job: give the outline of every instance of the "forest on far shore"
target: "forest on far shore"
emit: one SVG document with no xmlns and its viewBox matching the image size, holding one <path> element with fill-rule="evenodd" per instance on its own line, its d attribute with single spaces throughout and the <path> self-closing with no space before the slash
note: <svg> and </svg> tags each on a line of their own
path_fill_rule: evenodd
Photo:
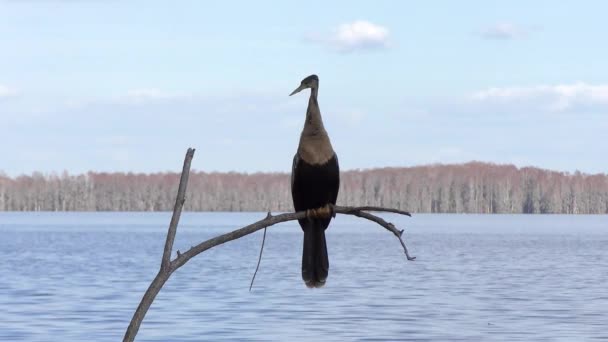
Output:
<svg viewBox="0 0 608 342">
<path fill-rule="evenodd" d="M 391 207 L 418 213 L 552 213 L 575 214 L 608 214 L 608 175 L 559 172 L 530 167 L 518 168 L 512 165 L 499 165 L 488 163 L 470 162 L 465 164 L 416 166 L 345 171 L 341 173 L 341 187 L 338 201 L 340 205 L 371 205 Z M 35 173 L 12 178 L 0 173 L 0 211 L 170 211 L 173 207 L 179 179 L 179 173 L 110 173 L 90 172 L 86 174 L 72 175 L 65 172 L 61 174 L 47 174 Z M 193 211 L 293 211 L 290 190 L 290 175 L 286 173 L 227 173 L 191 171 L 185 210 Z"/>
</svg>

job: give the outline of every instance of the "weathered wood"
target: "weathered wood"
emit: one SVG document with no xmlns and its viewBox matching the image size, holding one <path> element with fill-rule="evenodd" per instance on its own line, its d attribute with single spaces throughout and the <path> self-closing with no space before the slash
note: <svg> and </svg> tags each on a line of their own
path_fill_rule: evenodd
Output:
<svg viewBox="0 0 608 342">
<path fill-rule="evenodd" d="M 280 214 L 274 216 L 269 212 L 265 218 L 242 228 L 215 237 L 200 243 L 183 253 L 177 252 L 176 259 L 170 260 L 176 232 L 181 212 L 185 199 L 185 195 L 191 163 L 194 153 L 194 149 L 188 149 L 185 160 L 173 214 L 169 228 L 162 258 L 160 270 L 146 291 L 131 320 L 122 342 L 129 342 L 134 341 L 140 326 L 147 312 L 155 298 L 171 275 L 175 271 L 187 263 L 190 259 L 207 250 L 225 243 L 253 233 L 257 231 L 281 223 L 301 219 L 310 215 L 310 211 L 304 211 Z M 399 239 L 408 260 L 414 260 L 415 257 L 410 256 L 402 237 L 403 231 L 398 230 L 394 225 L 375 215 L 371 214 L 365 211 L 389 212 L 412 216 L 407 212 L 389 208 L 375 207 L 354 207 L 332 206 L 333 214 L 341 214 L 357 216 L 374 222 L 391 232 Z"/>
<path fill-rule="evenodd" d="M 181 176 L 173 212 L 167 235 L 159 272 L 152 282 L 142 298 L 125 333 L 123 341 L 133 341 L 146 314 L 154 299 L 170 276 L 173 271 L 170 267 L 170 259 L 177 228 L 185 200 L 185 196 L 192 159 L 194 155 L 195 150 L 189 147 L 185 157 Z"/>
<path fill-rule="evenodd" d="M 161 263 L 161 269 L 168 267 L 170 263 L 170 259 L 177 228 L 185 199 L 185 197 L 191 164 L 192 159 L 194 155 L 195 149 L 189 148 L 187 151 L 185 158 L 175 203 L 172 216 L 169 227 L 165 245 Z"/>
</svg>

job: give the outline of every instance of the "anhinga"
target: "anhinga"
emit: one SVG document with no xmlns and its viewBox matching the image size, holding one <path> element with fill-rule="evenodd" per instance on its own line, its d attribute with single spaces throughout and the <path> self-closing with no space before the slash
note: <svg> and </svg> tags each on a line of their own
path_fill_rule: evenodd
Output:
<svg viewBox="0 0 608 342">
<path fill-rule="evenodd" d="M 307 210 L 307 218 L 298 221 L 304 233 L 302 264 L 302 277 L 307 287 L 322 287 L 325 283 L 328 275 L 329 265 L 325 235 L 325 230 L 331 221 L 333 214 L 330 206 L 336 203 L 339 187 L 339 168 L 337 156 L 334 151 L 327 133 L 324 127 L 317 99 L 319 80 L 315 74 L 304 78 L 299 87 L 290 94 L 290 96 L 310 87 L 311 90 L 304 127 L 301 134 L 298 148 L 293 160 L 291 180 L 292 197 L 294 205 L 296 211 Z"/>
</svg>

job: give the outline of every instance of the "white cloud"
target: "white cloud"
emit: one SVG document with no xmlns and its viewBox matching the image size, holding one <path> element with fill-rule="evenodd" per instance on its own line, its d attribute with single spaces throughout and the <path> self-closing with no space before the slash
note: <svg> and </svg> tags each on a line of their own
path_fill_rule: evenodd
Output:
<svg viewBox="0 0 608 342">
<path fill-rule="evenodd" d="M 608 84 L 593 85 L 581 82 L 570 84 L 546 85 L 515 87 L 494 87 L 472 93 L 470 99 L 476 102 L 525 103 L 535 103 L 540 107 L 552 111 L 566 111 L 577 108 L 584 107 L 608 106 Z"/>
<path fill-rule="evenodd" d="M 13 88 L 0 84 L 0 99 L 2 98 L 6 98 L 13 97 L 19 95 L 19 93 L 17 89 Z"/>
<path fill-rule="evenodd" d="M 339 26 L 329 36 L 316 34 L 308 38 L 310 40 L 325 45 L 340 52 L 350 52 L 366 50 L 375 50 L 388 48 L 390 44 L 389 37 L 389 31 L 386 27 L 374 24 L 370 22 L 362 20 L 358 20 L 350 23 L 346 23 Z"/>
<path fill-rule="evenodd" d="M 498 40 L 511 40 L 515 39 L 524 38 L 529 35 L 529 30 L 515 25 L 511 23 L 497 23 L 481 31 L 481 37 L 485 39 Z"/>
</svg>

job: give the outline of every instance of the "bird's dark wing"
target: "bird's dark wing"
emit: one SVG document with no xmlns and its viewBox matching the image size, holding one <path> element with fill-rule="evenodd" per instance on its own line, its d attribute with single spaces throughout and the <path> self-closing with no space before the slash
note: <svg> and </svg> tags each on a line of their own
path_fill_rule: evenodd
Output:
<svg viewBox="0 0 608 342">
<path fill-rule="evenodd" d="M 301 196 L 300 191 L 301 186 L 296 186 L 296 182 L 298 179 L 298 168 L 301 162 L 300 156 L 296 153 L 293 158 L 291 178 L 291 188 L 293 204 L 296 211 L 301 210 L 303 204 Z"/>
<path fill-rule="evenodd" d="M 330 200 L 332 204 L 336 204 L 337 199 L 339 191 L 340 183 L 340 179 L 339 166 L 337 154 L 334 154 L 336 173 L 333 179 L 331 186 L 331 196 Z"/>
<path fill-rule="evenodd" d="M 295 179 L 295 173 L 298 163 L 300 159 L 298 155 L 298 153 L 297 152 L 294 156 L 292 164 L 291 183 L 291 189 L 293 192 L 293 188 Z"/>
</svg>

